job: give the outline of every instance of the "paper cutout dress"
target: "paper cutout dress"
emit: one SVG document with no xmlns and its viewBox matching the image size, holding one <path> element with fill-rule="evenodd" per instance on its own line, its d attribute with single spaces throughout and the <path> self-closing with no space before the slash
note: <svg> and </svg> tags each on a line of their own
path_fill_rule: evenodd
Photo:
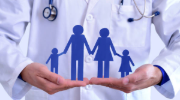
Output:
<svg viewBox="0 0 180 100">
<path fill-rule="evenodd" d="M 129 75 L 130 72 L 132 72 L 130 65 L 130 63 L 134 66 L 135 66 L 130 56 L 127 55 L 129 55 L 129 51 L 128 50 L 124 50 L 123 52 L 123 56 L 122 56 L 118 54 L 118 56 L 122 58 L 121 62 L 121 66 L 120 67 L 119 72 L 121 72 L 121 76 L 122 78 Z M 125 74 L 126 71 L 126 76 Z"/>
<path fill-rule="evenodd" d="M 60 55 L 61 57 L 62 53 L 60 54 L 56 54 L 58 53 L 58 49 L 57 48 L 53 48 L 52 51 L 52 53 L 46 62 L 47 65 L 50 59 L 51 61 L 51 72 L 54 72 L 54 67 L 55 69 L 55 73 L 58 74 L 58 59 Z"/>
<path fill-rule="evenodd" d="M 76 80 L 76 61 L 78 61 L 78 80 L 83 81 L 83 70 L 84 54 L 84 45 L 85 45 L 89 54 L 91 53 L 91 51 L 87 41 L 84 35 L 82 35 L 83 31 L 84 31 L 82 26 L 78 25 L 76 25 L 73 29 L 74 34 L 73 34 L 69 40 L 69 41 L 66 46 L 64 52 L 64 54 L 66 54 L 71 44 L 71 80 Z"/>
<path fill-rule="evenodd" d="M 96 50 L 98 46 L 98 48 L 94 61 L 98 61 L 98 73 L 97 77 L 99 78 L 103 78 L 103 60 L 104 62 L 104 78 L 109 78 L 109 62 L 112 61 L 113 61 L 113 56 L 112 58 L 111 50 L 110 50 L 111 48 L 114 54 L 115 55 L 116 55 L 116 51 L 110 37 L 108 37 L 109 35 L 109 30 L 106 28 L 104 28 L 100 30 L 100 36 L 102 37 L 99 37 L 92 51 L 92 53 L 93 55 Z"/>
</svg>

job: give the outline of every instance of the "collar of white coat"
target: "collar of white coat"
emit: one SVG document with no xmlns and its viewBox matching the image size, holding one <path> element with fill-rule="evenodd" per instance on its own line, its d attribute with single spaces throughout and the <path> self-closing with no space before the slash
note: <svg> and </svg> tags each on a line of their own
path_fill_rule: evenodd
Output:
<svg viewBox="0 0 180 100">
<path fill-rule="evenodd" d="M 85 0 L 88 4 L 88 6 L 87 13 L 92 10 L 99 0 Z"/>
<path fill-rule="evenodd" d="M 88 0 L 84 0 L 88 3 L 90 1 Z"/>
</svg>

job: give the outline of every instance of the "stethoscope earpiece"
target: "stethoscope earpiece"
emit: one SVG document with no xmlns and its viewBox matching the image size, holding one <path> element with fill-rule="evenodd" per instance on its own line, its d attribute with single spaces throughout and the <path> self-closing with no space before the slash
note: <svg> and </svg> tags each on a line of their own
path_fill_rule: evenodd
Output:
<svg viewBox="0 0 180 100">
<path fill-rule="evenodd" d="M 161 12 L 157 11 L 153 14 L 156 16 L 160 15 L 160 13 Z"/>
<path fill-rule="evenodd" d="M 43 16 L 44 18 L 49 20 L 50 21 L 54 21 L 57 17 L 58 11 L 56 7 L 51 5 L 53 4 L 53 0 L 50 0 L 49 3 L 49 7 L 46 7 L 43 11 Z"/>
<path fill-rule="evenodd" d="M 128 22 L 133 22 L 134 20 L 134 18 L 130 18 L 129 17 Z"/>
</svg>

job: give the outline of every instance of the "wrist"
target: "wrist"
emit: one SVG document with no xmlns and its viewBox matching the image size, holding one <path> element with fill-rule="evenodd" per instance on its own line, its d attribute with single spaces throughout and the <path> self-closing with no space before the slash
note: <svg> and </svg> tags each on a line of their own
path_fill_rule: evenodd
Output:
<svg viewBox="0 0 180 100">
<path fill-rule="evenodd" d="M 29 67 L 34 63 L 30 63 L 32 64 L 28 64 L 21 72 L 20 75 L 22 80 L 26 82 L 26 77 L 25 79 L 27 72 L 26 70 L 30 70 L 27 68 Z"/>
<path fill-rule="evenodd" d="M 25 82 L 27 82 L 23 80 L 21 73 L 20 73 L 18 77 L 20 79 Z"/>
<path fill-rule="evenodd" d="M 154 66 L 155 70 L 155 76 L 157 80 L 156 84 L 154 85 L 161 84 L 163 76 L 161 71 L 158 67 Z"/>
</svg>

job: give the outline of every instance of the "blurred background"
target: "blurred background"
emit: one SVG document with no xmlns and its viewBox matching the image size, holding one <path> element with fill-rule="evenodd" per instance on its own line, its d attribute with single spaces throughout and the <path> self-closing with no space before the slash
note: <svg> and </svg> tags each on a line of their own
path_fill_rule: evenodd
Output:
<svg viewBox="0 0 180 100">
<path fill-rule="evenodd" d="M 163 43 L 157 34 L 155 30 L 154 25 L 152 25 L 151 33 L 152 31 L 151 40 L 151 54 L 150 52 L 149 62 L 151 63 L 156 56 L 158 56 L 160 51 L 164 48 L 164 44 Z M 29 24 L 26 30 L 25 34 L 19 46 L 20 46 L 24 55 L 26 55 L 27 51 L 28 40 L 29 34 L 30 25 Z M 151 100 L 170 100 L 166 98 L 162 95 L 153 87 L 150 89 L 152 89 L 151 94 Z M 0 98 L 1 98 L 0 100 L 12 100 L 5 91 L 1 85 L 0 83 Z M 180 100 L 180 92 L 179 92 L 174 99 L 171 100 Z M 23 97 L 21 100 L 25 100 Z"/>
</svg>

